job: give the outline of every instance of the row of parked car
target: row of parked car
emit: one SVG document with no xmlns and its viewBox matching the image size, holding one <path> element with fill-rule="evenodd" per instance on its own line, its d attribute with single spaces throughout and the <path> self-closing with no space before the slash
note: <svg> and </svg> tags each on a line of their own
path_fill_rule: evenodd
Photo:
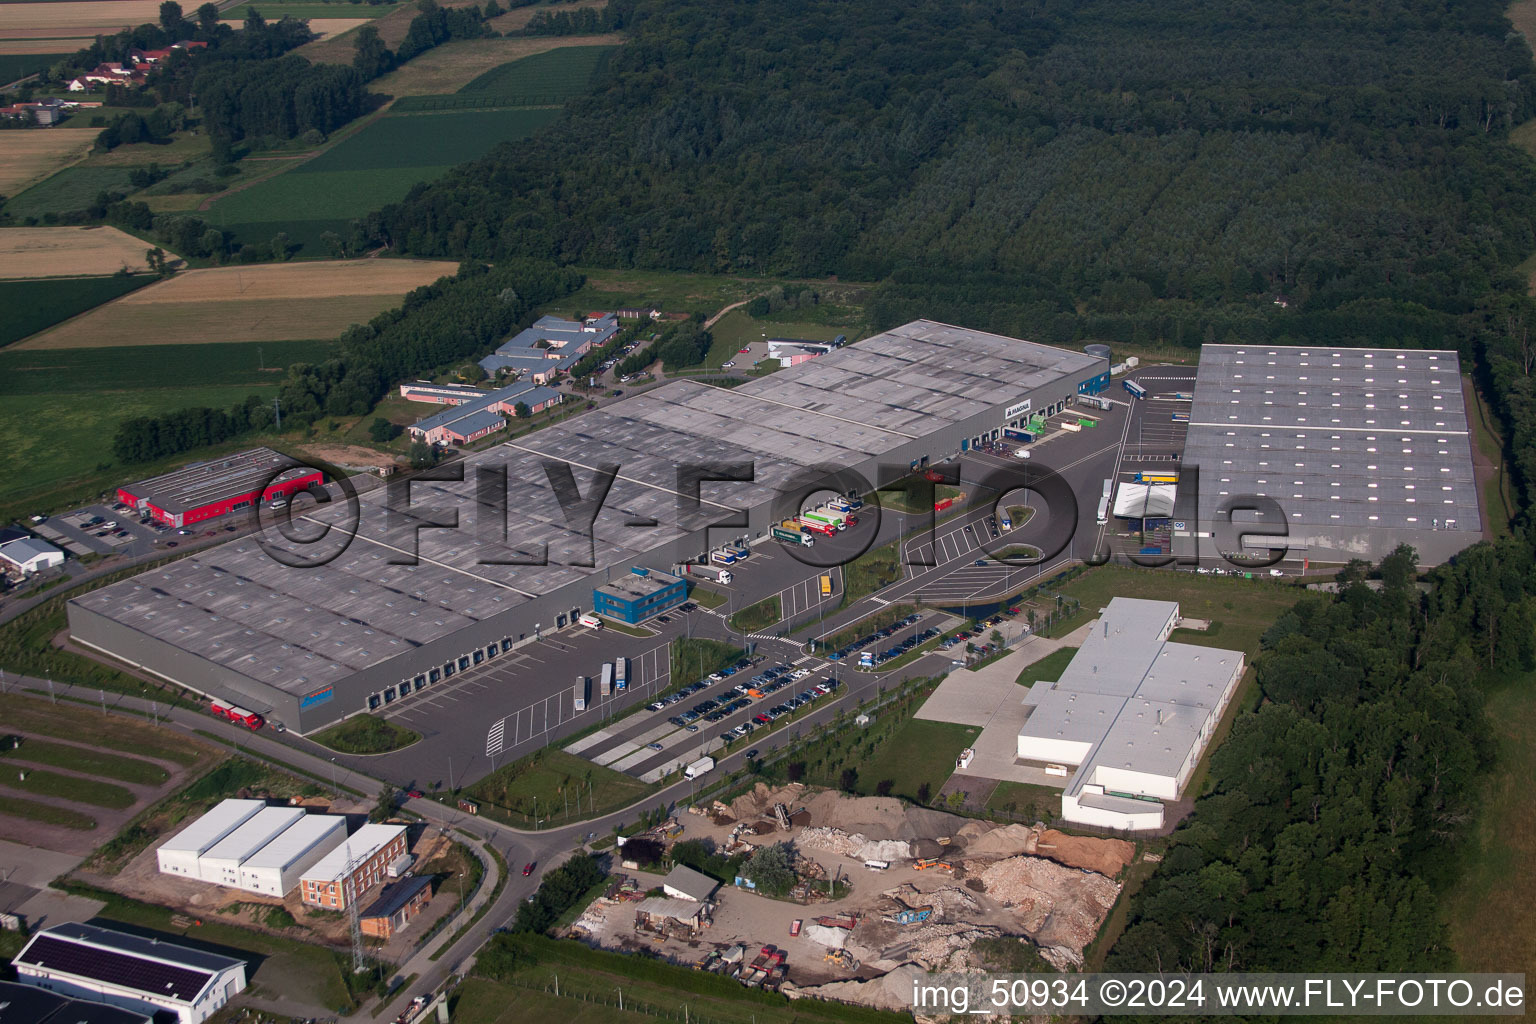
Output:
<svg viewBox="0 0 1536 1024">
<path fill-rule="evenodd" d="M 901 630 L 917 623 L 921 616 L 912 614 L 891 625 L 860 638 L 841 648 L 826 655 L 829 660 L 834 661 L 844 660 L 854 653 L 890 637 Z"/>
<path fill-rule="evenodd" d="M 920 644 L 926 642 L 939 635 L 940 631 L 936 628 L 929 628 L 921 632 L 914 634 L 902 640 L 892 647 L 871 656 L 870 660 L 877 665 L 901 656 Z"/>
<path fill-rule="evenodd" d="M 939 645 L 940 649 L 948 649 L 981 636 L 984 629 L 994 628 L 1003 621 L 1003 615 L 995 615 L 984 620 L 979 621 L 973 631 L 961 631 L 950 637 L 946 637 Z M 1009 616 L 1016 615 L 1020 609 L 1016 607 L 1008 609 Z M 987 644 L 988 649 L 993 645 Z"/>
<path fill-rule="evenodd" d="M 752 731 L 754 725 L 767 725 L 781 717 L 830 693 L 838 687 L 838 681 L 829 677 L 819 683 L 773 707 L 758 713 L 751 723 L 744 723 L 722 735 L 722 739 L 728 742 L 733 738 L 744 736 Z"/>
</svg>

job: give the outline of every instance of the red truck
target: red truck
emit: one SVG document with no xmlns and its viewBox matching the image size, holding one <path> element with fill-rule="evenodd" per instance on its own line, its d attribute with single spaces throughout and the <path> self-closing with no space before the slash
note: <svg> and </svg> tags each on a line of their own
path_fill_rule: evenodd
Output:
<svg viewBox="0 0 1536 1024">
<path fill-rule="evenodd" d="M 211 704 L 211 709 L 214 714 L 237 724 L 243 725 L 254 731 L 260 730 L 264 726 L 265 721 L 262 715 L 225 701 L 214 699 Z"/>
</svg>

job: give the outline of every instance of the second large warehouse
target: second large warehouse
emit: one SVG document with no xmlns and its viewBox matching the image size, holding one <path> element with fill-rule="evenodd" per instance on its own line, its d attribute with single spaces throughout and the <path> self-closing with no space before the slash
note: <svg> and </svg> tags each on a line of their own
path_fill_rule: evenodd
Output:
<svg viewBox="0 0 1536 1024">
<path fill-rule="evenodd" d="M 1414 546 L 1423 565 L 1440 563 L 1482 538 L 1479 501 L 1458 357 L 1455 351 L 1207 344 L 1202 348 L 1173 526 L 1175 553 L 1187 554 L 1196 546 L 1202 560 L 1257 553 L 1255 544 L 1241 545 L 1225 521 L 1285 530 L 1283 545 L 1291 562 L 1344 562 L 1354 558 L 1377 561 L 1402 543 Z M 1198 497 L 1188 494 L 1191 468 L 1198 469 Z M 1253 510 L 1254 497 L 1273 504 Z"/>
<path fill-rule="evenodd" d="M 591 607 L 594 587 L 637 565 L 665 571 L 705 556 L 713 543 L 764 537 L 783 514 L 781 495 L 828 471 L 855 471 L 869 482 L 881 483 L 882 467 L 907 473 L 1036 414 L 1051 415 L 1107 384 L 1108 358 L 927 321 L 914 322 L 730 389 L 681 379 L 465 458 L 463 482 L 412 480 L 410 509 L 424 522 L 461 521 L 460 530 L 400 528 L 379 490 L 362 496 L 356 537 L 336 558 L 303 570 L 280 563 L 251 538 L 241 538 L 71 600 L 68 615 L 74 641 L 195 691 L 236 702 L 300 732 L 312 732 L 352 714 L 405 698 L 568 624 Z M 612 486 L 588 534 L 567 510 L 592 488 L 601 467 L 615 467 Z M 346 529 L 352 511 L 324 505 L 306 518 Z M 487 480 L 511 494 L 505 505 L 480 500 Z M 712 528 L 741 510 L 746 527 Z"/>
</svg>

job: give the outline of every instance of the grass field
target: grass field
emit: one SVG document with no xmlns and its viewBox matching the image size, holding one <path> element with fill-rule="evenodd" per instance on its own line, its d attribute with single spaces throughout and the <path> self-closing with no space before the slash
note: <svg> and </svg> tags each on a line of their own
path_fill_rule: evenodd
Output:
<svg viewBox="0 0 1536 1024">
<path fill-rule="evenodd" d="M 156 279 L 147 275 L 132 277 L 107 277 L 18 281 L 0 281 L 0 308 L 6 309 L 6 315 L 0 318 L 0 346 L 9 345 L 39 331 L 149 284 Z M 0 374 L 0 393 L 12 382 Z M 0 353 L 1 360 L 11 353 Z"/>
<path fill-rule="evenodd" d="M 0 352 L 0 396 L 105 393 L 163 388 L 184 368 L 190 350 L 181 345 L 145 345 L 47 350 L 11 348 Z M 296 341 L 210 345 L 196 350 L 199 383 L 203 386 L 260 388 L 275 383 L 290 363 L 322 360 L 334 346 L 334 341 L 301 340 Z"/>
<path fill-rule="evenodd" d="M 1178 629 L 1174 637 L 1178 642 L 1246 651 L 1250 655 L 1258 651 L 1260 637 L 1277 616 L 1300 600 L 1302 590 L 1265 581 L 1116 566 L 1105 566 L 1093 569 L 1060 587 L 1062 593 L 1081 600 L 1085 614 L 1077 619 L 1078 624 L 1096 616 L 1099 609 L 1115 596 L 1179 602 L 1183 617 L 1211 619 L 1214 627 L 1209 633 Z"/>
<path fill-rule="evenodd" d="M 1463 391 L 1473 397 L 1473 406 L 1467 410 L 1473 430 L 1477 449 L 1497 471 L 1481 486 L 1480 493 L 1488 525 L 1489 540 L 1508 535 L 1516 502 L 1511 494 L 1508 476 L 1504 469 L 1504 455 L 1500 439 L 1494 428 L 1495 419 L 1490 413 L 1481 393 L 1464 377 Z"/>
<path fill-rule="evenodd" d="M 435 47 L 369 85 L 372 91 L 397 97 L 433 96 L 446 99 L 448 94 L 460 93 L 499 97 L 507 106 L 532 106 L 558 104 L 585 91 L 600 61 L 623 37 L 614 34 L 594 36 L 504 38 L 454 41 Z M 410 109 L 397 103 L 394 110 Z"/>
<path fill-rule="evenodd" d="M 27 768 L 25 780 L 5 778 L 3 785 L 15 793 L 26 793 L 63 799 L 110 809 L 123 809 L 133 805 L 135 798 L 130 791 L 120 786 L 98 780 L 80 778 L 42 769 Z"/>
<path fill-rule="evenodd" d="M 566 821 L 605 815 L 637 801 L 651 791 L 652 787 L 632 777 L 556 749 L 545 749 L 498 769 L 465 790 L 465 796 L 481 802 L 480 813 L 518 824 L 531 824 L 536 817 L 544 826 L 553 827 Z"/>
<path fill-rule="evenodd" d="M 724 361 L 736 358 L 739 349 L 752 342 L 762 342 L 765 337 L 789 337 L 820 341 L 831 341 L 840 334 L 849 333 L 844 328 L 817 323 L 801 322 L 780 323 L 754 319 L 740 309 L 727 313 L 712 327 L 713 344 L 705 360 L 707 366 L 718 366 Z"/>
<path fill-rule="evenodd" d="M 1038 682 L 1056 682 L 1077 652 L 1078 648 L 1072 647 L 1062 647 L 1022 670 L 1015 683 L 1028 687 Z"/>
<path fill-rule="evenodd" d="M 273 3 L 243 3 L 220 11 L 221 20 L 242 22 L 253 5 L 267 21 L 273 21 L 288 17 L 304 20 L 311 19 L 375 19 L 394 11 L 401 5 L 393 2 L 374 3 L 352 2 L 348 0 L 302 0 L 298 2 L 286 2 L 279 0 Z"/>
<path fill-rule="evenodd" d="M 858 791 L 865 794 L 873 794 L 881 781 L 892 781 L 891 795 L 917 800 L 920 787 L 926 782 L 931 794 L 935 794 L 954 771 L 955 761 L 961 751 L 971 744 L 981 731 L 978 727 L 915 719 L 906 720 L 891 741 L 887 743 L 865 764 L 858 766 Z"/>
<path fill-rule="evenodd" d="M 58 52 L 60 44 L 51 40 L 35 40 L 19 44 L 20 52 L 7 52 L 9 48 L 0 41 L 0 85 L 7 84 L 47 68 L 68 54 Z"/>
<path fill-rule="evenodd" d="M 55 175 L 59 168 L 82 157 L 94 142 L 95 133 L 32 130 L 6 132 L 5 147 L 0 147 L 0 195 L 14 197 L 5 203 L 5 209 L 18 219 L 59 210 L 65 196 L 75 195 L 70 186 L 45 188 L 41 185 L 27 188 L 50 176 L 64 177 L 63 173 Z M 68 179 L 74 185 L 84 184 L 77 174 Z M 87 201 L 96 194 L 93 190 L 85 197 Z M 113 186 L 97 185 L 97 190 Z M 126 183 L 126 172 L 122 172 L 122 178 Z"/>
<path fill-rule="evenodd" d="M 0 750 L 0 757 L 74 770 L 130 784 L 159 785 L 168 778 L 168 773 L 158 765 L 142 759 L 104 752 L 70 744 L 29 737 L 18 748 L 8 745 Z"/>
<path fill-rule="evenodd" d="M 379 259 L 201 269 L 179 274 L 32 338 L 17 347 L 26 351 L 110 347 L 113 342 L 134 343 L 152 337 L 161 345 L 197 345 L 336 337 L 351 324 L 365 322 L 384 310 L 395 307 L 409 290 L 456 271 L 455 263 Z"/>
<path fill-rule="evenodd" d="M 861 598 L 891 584 L 902 577 L 902 568 L 899 561 L 898 542 L 892 543 L 870 550 L 844 566 L 844 597 L 839 607 L 846 607 Z"/>
<path fill-rule="evenodd" d="M 96 828 L 95 820 L 86 815 L 72 810 L 18 797 L 0 795 L 0 815 L 8 816 L 85 831 Z"/>
<path fill-rule="evenodd" d="M 450 166 L 476 158 L 501 142 L 525 137 L 558 117 L 558 110 L 507 110 L 390 116 L 379 119 L 312 160 L 215 202 L 205 216 L 245 240 L 266 241 L 278 231 L 286 231 L 305 256 L 328 255 L 321 250 L 320 234 L 327 230 L 347 235 L 351 220 L 402 198 L 414 184 L 442 176 Z"/>
<path fill-rule="evenodd" d="M 739 611 L 730 616 L 729 623 L 732 628 L 740 632 L 750 633 L 758 631 L 779 621 L 782 617 L 781 603 L 778 596 L 774 595 Z"/>
<path fill-rule="evenodd" d="M 88 743 L 111 750 L 134 753 L 187 766 L 192 766 L 213 756 L 211 748 L 151 725 L 117 717 L 106 719 L 89 707 L 64 702 L 53 704 L 46 700 L 11 694 L 4 701 L 4 720 L 6 725 L 35 734 Z"/>
<path fill-rule="evenodd" d="M 339 752 L 350 754 L 378 754 L 400 749 L 410 745 L 420 739 L 420 734 L 376 716 L 364 714 L 355 716 L 319 733 L 312 737 L 317 743 Z"/>
<path fill-rule="evenodd" d="M 145 465 L 128 468 L 113 465 L 109 445 L 119 423 L 128 418 L 163 414 L 176 409 L 205 406 L 224 409 L 254 393 L 267 397 L 276 392 L 278 373 L 271 384 L 262 386 L 213 387 L 177 384 L 173 378 L 160 388 L 97 392 L 96 401 L 64 403 L 56 393 L 7 396 L 0 406 L 0 427 L 9 439 L 4 493 L 0 495 L 0 516 L 7 520 L 20 514 L 71 506 L 98 499 L 105 489 L 123 480 L 152 476 L 157 467 Z M 226 449 L 250 448 L 249 438 Z"/>
<path fill-rule="evenodd" d="M 0 279 L 56 277 L 82 277 L 113 274 L 125 267 L 131 271 L 146 269 L 145 255 L 150 246 L 142 240 L 111 227 L 60 227 L 38 228 L 15 227 L 0 229 Z"/>
<path fill-rule="evenodd" d="M 1059 815 L 1061 791 L 1050 787 L 1004 781 L 1000 781 L 985 803 L 985 808 L 995 813 L 1021 820 L 1032 820 L 1051 821 Z"/>
<path fill-rule="evenodd" d="M 1443 905 L 1459 968 L 1470 971 L 1502 971 L 1536 974 L 1536 903 L 1519 895 L 1536 875 L 1536 802 L 1529 781 L 1536 776 L 1536 674 L 1512 673 L 1488 694 L 1486 707 L 1497 747 L 1497 762 L 1485 785 L 1482 805 L 1470 849 L 1462 856 L 1463 873 Z"/>
</svg>

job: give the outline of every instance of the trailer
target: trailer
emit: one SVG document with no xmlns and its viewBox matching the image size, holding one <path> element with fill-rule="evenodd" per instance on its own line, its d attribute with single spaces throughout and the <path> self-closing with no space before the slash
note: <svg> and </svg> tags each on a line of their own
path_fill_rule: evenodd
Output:
<svg viewBox="0 0 1536 1024">
<path fill-rule="evenodd" d="M 1065 421 L 1060 424 L 1061 429 L 1070 432 L 1079 432 L 1082 430 L 1082 426 L 1078 422 L 1072 421 Z"/>
<path fill-rule="evenodd" d="M 1099 395 L 1079 395 L 1078 400 L 1079 404 L 1083 404 L 1106 411 L 1112 409 L 1112 402 L 1109 398 Z"/>
<path fill-rule="evenodd" d="M 1143 400 L 1146 398 L 1148 393 L 1146 389 L 1134 380 L 1126 380 L 1121 383 L 1123 387 L 1134 399 Z"/>
<path fill-rule="evenodd" d="M 622 692 L 628 689 L 628 658 L 620 655 L 613 664 L 614 674 L 614 684 L 616 691 Z"/>
<path fill-rule="evenodd" d="M 216 715 L 236 724 L 242 725 L 254 731 L 260 730 L 266 723 L 262 715 L 226 701 L 216 699 L 211 702 L 211 711 Z"/>
<path fill-rule="evenodd" d="M 1187 413 L 1173 413 L 1171 416 L 1171 421 L 1178 423 L 1190 423 L 1190 415 Z"/>
<path fill-rule="evenodd" d="M 606 698 L 611 696 L 614 678 L 614 669 L 612 664 L 605 663 L 602 668 L 600 679 L 600 697 Z"/>
<path fill-rule="evenodd" d="M 709 565 L 700 563 L 690 563 L 685 566 L 685 573 L 689 575 L 719 583 L 723 585 L 729 585 L 734 579 L 732 572 Z"/>
<path fill-rule="evenodd" d="M 1177 484 L 1180 476 L 1177 472 L 1137 472 L 1134 477 L 1134 482 L 1146 484 Z"/>
<path fill-rule="evenodd" d="M 828 523 L 813 519 L 808 515 L 800 517 L 799 521 L 800 525 L 806 529 L 829 536 L 833 535 L 837 532 L 836 527 Z"/>
<path fill-rule="evenodd" d="M 1035 439 L 1034 435 L 1027 431 L 1011 428 L 1004 428 L 1003 435 L 1005 439 L 1020 443 L 1032 443 Z"/>
<path fill-rule="evenodd" d="M 737 557 L 734 552 L 724 549 L 710 552 L 710 561 L 716 564 L 726 566 L 733 565 L 737 561 Z"/>
<path fill-rule="evenodd" d="M 586 710 L 588 681 L 584 675 L 578 675 L 573 694 L 573 711 L 581 712 Z"/>
</svg>

